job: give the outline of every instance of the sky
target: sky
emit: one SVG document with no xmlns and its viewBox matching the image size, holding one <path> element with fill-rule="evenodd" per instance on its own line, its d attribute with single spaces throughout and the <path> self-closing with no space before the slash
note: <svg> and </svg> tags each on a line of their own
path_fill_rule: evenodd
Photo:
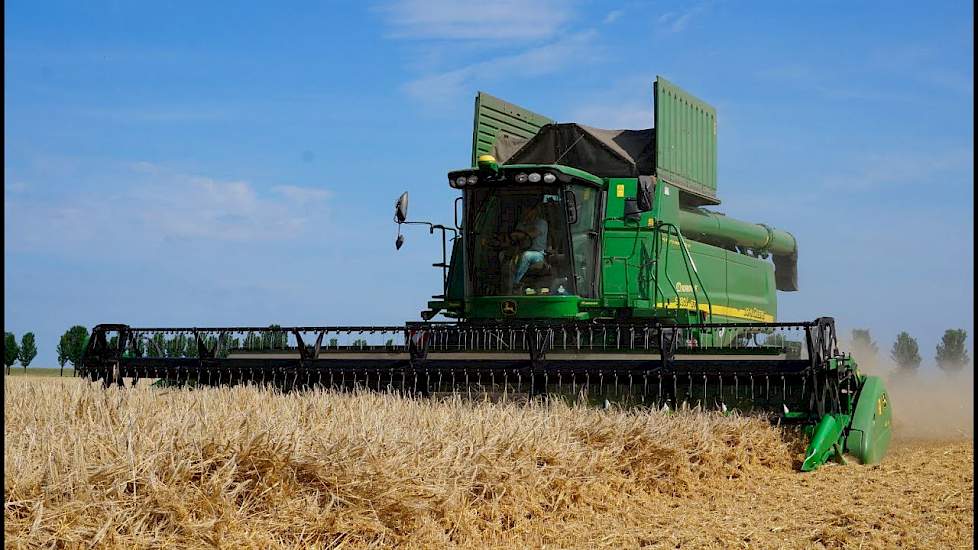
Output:
<svg viewBox="0 0 978 550">
<path fill-rule="evenodd" d="M 779 294 L 779 318 L 792 321 L 834 315 L 841 331 L 869 327 L 884 354 L 904 329 L 918 339 L 925 368 L 932 368 L 934 348 L 946 328 L 964 328 L 974 351 L 973 7 L 968 2 L 617 2 L 501 0 L 477 7 L 468 1 L 402 0 L 339 3 L 116 2 L 4 2 L 4 331 L 36 333 L 39 351 L 33 366 L 56 366 L 56 340 L 72 324 L 122 323 L 147 326 L 384 324 L 414 320 L 440 286 L 440 240 L 419 225 L 406 228 L 406 245 L 395 253 L 392 207 L 400 192 L 410 191 L 410 218 L 449 224 L 456 192 L 448 187 L 445 174 L 470 162 L 473 98 L 480 89 L 555 119 L 608 128 L 652 127 L 652 83 L 659 74 L 718 108 L 720 212 L 791 231 L 799 241 L 799 292 Z"/>
</svg>

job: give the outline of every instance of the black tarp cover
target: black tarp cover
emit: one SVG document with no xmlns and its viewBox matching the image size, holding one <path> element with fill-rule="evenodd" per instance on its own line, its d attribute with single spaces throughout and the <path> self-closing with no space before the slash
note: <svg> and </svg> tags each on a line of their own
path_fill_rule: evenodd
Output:
<svg viewBox="0 0 978 550">
<path fill-rule="evenodd" d="M 612 130 L 600 129 L 574 123 L 561 123 L 544 125 L 535 136 L 529 139 L 500 136 L 493 145 L 492 154 L 500 164 L 559 164 L 576 168 L 600 177 L 634 177 L 654 174 L 654 129 L 632 130 Z"/>
</svg>

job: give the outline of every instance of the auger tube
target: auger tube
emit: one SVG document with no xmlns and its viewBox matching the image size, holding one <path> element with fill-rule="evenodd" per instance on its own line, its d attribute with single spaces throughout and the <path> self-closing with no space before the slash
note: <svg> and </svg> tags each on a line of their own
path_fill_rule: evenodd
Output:
<svg viewBox="0 0 978 550">
<path fill-rule="evenodd" d="M 765 225 L 747 222 L 703 209 L 679 209 L 679 225 L 684 235 L 695 240 L 701 240 L 737 246 L 753 250 L 759 253 L 767 252 L 774 255 L 785 256 L 798 253 L 796 239 L 788 232 Z"/>
</svg>

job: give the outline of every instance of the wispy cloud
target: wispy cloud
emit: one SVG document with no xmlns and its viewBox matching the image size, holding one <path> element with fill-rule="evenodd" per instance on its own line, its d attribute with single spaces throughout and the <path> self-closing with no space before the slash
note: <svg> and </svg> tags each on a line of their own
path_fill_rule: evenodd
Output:
<svg viewBox="0 0 978 550">
<path fill-rule="evenodd" d="M 624 9 L 616 9 L 608 13 L 603 20 L 603 23 L 608 24 L 612 23 L 619 19 L 624 13 Z"/>
<path fill-rule="evenodd" d="M 692 5 L 683 10 L 669 12 L 665 13 L 658 17 L 656 21 L 660 30 L 664 30 L 675 33 L 681 32 L 685 30 L 693 18 L 705 12 L 709 6 L 709 2 L 701 2 Z"/>
<path fill-rule="evenodd" d="M 377 7 L 391 29 L 389 36 L 397 38 L 448 40 L 528 40 L 549 38 L 571 19 L 573 3 L 559 0 L 499 0 L 482 4 L 475 4 L 461 0 L 393 0 Z"/>
<path fill-rule="evenodd" d="M 898 44 L 888 44 L 884 47 L 879 47 L 866 54 L 864 64 L 865 68 L 899 78 L 907 88 L 907 81 L 913 81 L 915 86 L 937 91 L 945 91 L 968 96 L 974 96 L 974 84 L 973 71 L 967 70 L 970 66 L 954 70 L 947 66 L 947 54 L 948 44 L 942 44 L 943 48 L 938 48 L 933 43 L 905 42 Z"/>
<path fill-rule="evenodd" d="M 834 101 L 856 100 L 861 101 L 906 101 L 912 98 L 909 94 L 898 89 L 863 85 L 859 77 L 849 78 L 842 74 L 837 67 L 828 67 L 820 68 L 807 64 L 795 63 L 767 67 L 755 71 L 754 76 L 760 80 L 779 83 L 784 91 L 793 90 L 802 90 L 806 93 L 812 93 L 822 98 Z"/>
<path fill-rule="evenodd" d="M 248 181 L 219 179 L 201 175 L 177 173 L 149 162 L 132 163 L 123 174 L 106 175 L 106 179 L 115 179 L 111 187 L 120 190 L 114 193 L 82 194 L 40 199 L 9 197 L 5 202 L 5 246 L 61 250 L 89 246 L 98 248 L 106 245 L 130 247 L 152 242 L 197 241 L 249 243 L 296 237 L 317 229 L 313 225 L 322 222 L 325 214 L 322 202 L 330 197 L 329 189 L 283 185 L 271 188 L 271 193 L 263 193 Z"/>
<path fill-rule="evenodd" d="M 584 105 L 571 112 L 571 119 L 595 127 L 614 129 L 643 129 L 653 127 L 653 112 L 650 98 L 648 105 L 635 103 L 621 104 L 596 104 Z"/>
<path fill-rule="evenodd" d="M 302 187 L 290 185 L 280 185 L 272 188 L 273 191 L 290 200 L 301 202 L 321 202 L 331 197 L 332 193 L 327 189 L 311 187 Z"/>
<path fill-rule="evenodd" d="M 559 40 L 512 55 L 498 57 L 445 72 L 426 76 L 407 83 L 404 87 L 407 93 L 416 99 L 430 103 L 441 103 L 471 89 L 474 81 L 484 82 L 495 78 L 534 77 L 554 73 L 569 67 L 587 63 L 595 59 L 599 54 L 595 51 L 594 43 L 597 33 L 593 31 L 584 31 L 567 36 Z"/>
<path fill-rule="evenodd" d="M 651 128 L 654 122 L 652 88 L 657 73 L 651 72 L 637 71 L 618 76 L 601 87 L 579 98 L 568 114 L 569 120 L 601 128 L 618 129 L 640 129 Z"/>
<path fill-rule="evenodd" d="M 836 171 L 825 175 L 822 183 L 826 188 L 856 191 L 899 187 L 904 188 L 927 183 L 928 192 L 938 192 L 934 187 L 944 181 L 957 187 L 963 183 L 961 179 L 967 177 L 973 181 L 973 164 L 974 158 L 972 149 L 954 149 L 940 152 L 900 151 L 867 153 L 860 156 L 859 161 L 849 168 Z"/>
</svg>

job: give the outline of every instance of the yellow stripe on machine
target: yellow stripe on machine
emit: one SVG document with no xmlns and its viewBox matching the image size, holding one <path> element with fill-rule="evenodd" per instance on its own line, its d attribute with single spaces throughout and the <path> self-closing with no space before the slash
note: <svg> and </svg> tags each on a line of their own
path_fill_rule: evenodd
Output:
<svg viewBox="0 0 978 550">
<path fill-rule="evenodd" d="M 720 305 L 713 305 L 711 310 L 710 305 L 700 303 L 696 306 L 692 304 L 677 304 L 674 300 L 667 303 L 657 303 L 655 307 L 667 309 L 683 309 L 693 311 L 702 311 L 710 314 L 762 322 L 775 322 L 775 316 L 764 311 L 754 308 L 746 309 Z"/>
</svg>

